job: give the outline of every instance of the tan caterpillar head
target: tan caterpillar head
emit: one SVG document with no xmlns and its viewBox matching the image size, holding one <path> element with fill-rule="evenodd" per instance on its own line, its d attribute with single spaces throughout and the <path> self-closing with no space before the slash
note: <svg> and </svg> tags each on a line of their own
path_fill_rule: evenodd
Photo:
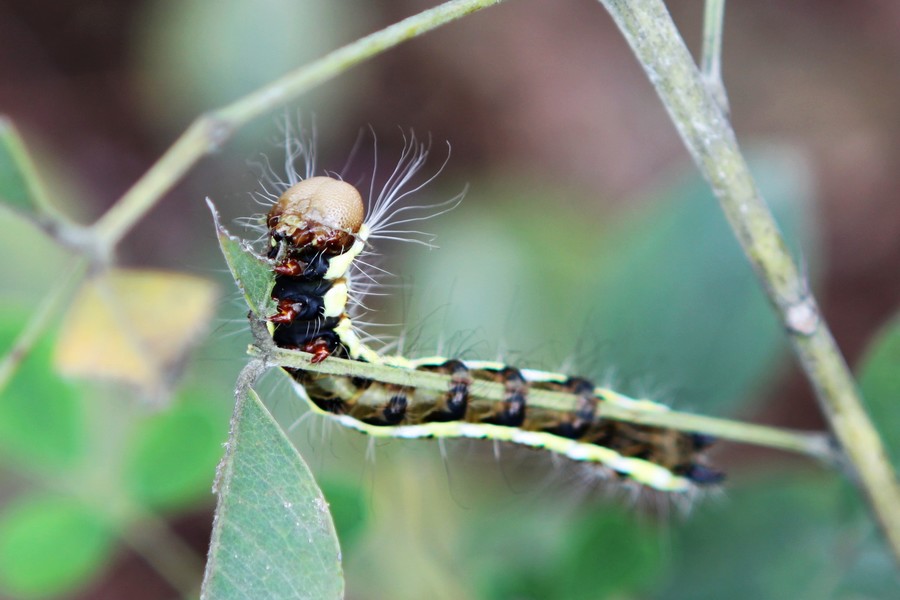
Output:
<svg viewBox="0 0 900 600">
<path fill-rule="evenodd" d="M 360 194 L 355 187 L 345 182 L 327 176 L 317 176 L 300 181 L 286 190 L 267 215 L 267 225 L 273 240 L 283 240 L 297 248 L 311 247 L 330 253 L 340 253 L 352 246 L 365 217 L 364 205 Z"/>
</svg>

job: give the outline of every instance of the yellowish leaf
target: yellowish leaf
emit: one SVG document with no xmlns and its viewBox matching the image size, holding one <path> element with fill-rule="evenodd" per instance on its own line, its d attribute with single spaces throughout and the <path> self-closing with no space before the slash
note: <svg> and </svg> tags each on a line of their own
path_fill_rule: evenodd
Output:
<svg viewBox="0 0 900 600">
<path fill-rule="evenodd" d="M 79 291 L 72 303 L 57 345 L 56 360 L 59 370 L 66 374 L 85 377 L 111 379 L 133 384 L 154 392 L 162 390 L 174 375 L 178 373 L 187 351 L 206 329 L 212 316 L 216 292 L 214 284 L 207 280 L 175 272 L 144 270 L 111 269 L 89 280 Z"/>
</svg>

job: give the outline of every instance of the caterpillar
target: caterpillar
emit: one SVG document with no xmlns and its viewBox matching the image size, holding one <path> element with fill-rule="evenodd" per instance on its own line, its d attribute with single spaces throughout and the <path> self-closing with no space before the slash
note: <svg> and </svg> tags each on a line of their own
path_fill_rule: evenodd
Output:
<svg viewBox="0 0 900 600">
<path fill-rule="evenodd" d="M 706 435 L 605 419 L 598 412 L 599 401 L 652 410 L 668 410 L 664 405 L 628 397 L 578 377 L 530 369 L 519 369 L 499 362 L 463 360 L 436 356 L 416 359 L 381 354 L 364 342 L 351 317 L 351 268 L 369 244 L 378 225 L 397 217 L 396 202 L 411 192 L 398 192 L 423 162 L 428 151 L 414 142 L 373 204 L 369 222 L 361 193 L 353 185 L 332 176 L 313 175 L 314 167 L 307 156 L 306 178 L 293 174 L 265 217 L 267 256 L 275 276 L 271 296 L 276 309 L 266 320 L 276 346 L 310 353 L 314 364 L 335 356 L 402 369 L 428 371 L 444 375 L 450 384 L 442 391 L 424 390 L 355 377 L 318 374 L 298 368 L 285 368 L 313 409 L 346 427 L 375 437 L 412 439 L 429 438 L 461 438 L 486 439 L 541 449 L 575 460 L 594 464 L 599 473 L 628 479 L 661 492 L 683 493 L 722 482 L 725 474 L 707 465 L 704 452 L 714 440 Z M 577 401 L 574 411 L 564 412 L 529 406 L 528 395 L 542 389 L 574 395 Z M 487 399 L 480 390 L 489 384 L 499 384 L 503 391 L 501 401 Z"/>
</svg>

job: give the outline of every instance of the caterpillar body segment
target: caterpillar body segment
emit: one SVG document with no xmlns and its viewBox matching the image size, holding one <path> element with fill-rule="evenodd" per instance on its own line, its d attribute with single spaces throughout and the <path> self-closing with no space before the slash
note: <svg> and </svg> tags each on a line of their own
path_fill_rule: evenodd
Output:
<svg viewBox="0 0 900 600">
<path fill-rule="evenodd" d="M 327 177 L 310 177 L 287 188 L 267 215 L 268 251 L 276 277 L 272 295 L 278 310 L 269 317 L 269 329 L 277 346 L 313 353 L 313 363 L 337 356 L 403 369 L 435 371 L 449 377 L 445 391 L 434 391 L 345 376 L 323 375 L 297 369 L 286 369 L 314 410 L 347 427 L 375 437 L 412 439 L 433 438 L 489 439 L 549 451 L 576 461 L 595 463 L 650 488 L 666 492 L 688 492 L 699 486 L 719 483 L 725 475 L 707 466 L 703 452 L 712 441 L 707 437 L 658 427 L 606 420 L 598 412 L 599 400 L 630 408 L 667 411 L 666 406 L 645 400 L 636 400 L 606 388 L 595 387 L 589 380 L 540 370 L 519 369 L 494 361 L 468 361 L 437 356 L 416 359 L 381 355 L 362 341 L 349 314 L 348 301 L 354 294 L 350 267 L 365 248 L 373 229 L 365 223 L 361 194 L 347 183 Z M 529 406 L 528 395 L 540 389 L 571 394 L 577 398 L 576 409 L 568 412 Z M 498 401 L 481 396 L 478 388 L 486 383 L 501 384 L 504 397 Z M 372 212 L 383 217 L 385 208 L 376 204 Z"/>
<path fill-rule="evenodd" d="M 408 439 L 441 438 L 491 439 L 549 451 L 577 461 L 598 463 L 617 473 L 660 491 L 679 492 L 721 482 L 723 475 L 706 465 L 702 452 L 710 444 L 707 437 L 657 427 L 596 419 L 597 398 L 589 381 L 574 377 L 565 383 L 525 382 L 527 388 L 573 393 L 580 399 L 576 410 L 569 413 L 525 405 L 519 425 L 510 425 L 509 400 L 498 402 L 478 396 L 479 382 L 508 382 L 510 366 L 500 370 L 468 370 L 465 361 L 450 359 L 439 365 L 431 364 L 418 367 L 451 375 L 450 384 L 444 393 L 385 384 L 371 380 L 319 375 L 295 370 L 291 375 L 306 389 L 303 393 L 320 413 L 339 416 L 338 423 L 377 437 L 395 437 Z M 401 417 L 397 410 L 397 397 L 402 395 L 405 412 Z M 517 387 L 513 394 L 527 394 L 526 390 Z M 466 368 L 465 376 L 461 374 L 461 366 Z"/>
</svg>

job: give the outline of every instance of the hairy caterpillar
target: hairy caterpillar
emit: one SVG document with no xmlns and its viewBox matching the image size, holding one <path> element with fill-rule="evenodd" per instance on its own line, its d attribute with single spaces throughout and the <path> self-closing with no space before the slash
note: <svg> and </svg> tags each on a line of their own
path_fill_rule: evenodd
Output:
<svg viewBox="0 0 900 600">
<path fill-rule="evenodd" d="M 269 330 L 277 346 L 311 353 L 314 364 L 335 356 L 409 370 L 431 371 L 448 376 L 449 386 L 442 392 L 405 387 L 369 379 L 316 374 L 299 369 L 287 369 L 315 410 L 348 427 L 375 437 L 412 438 L 465 438 L 488 439 L 551 451 L 574 460 L 594 463 L 600 469 L 664 492 L 685 492 L 722 481 L 724 474 L 707 466 L 702 452 L 713 442 L 710 437 L 651 426 L 605 420 L 598 414 L 598 400 L 664 411 L 667 407 L 644 400 L 634 400 L 605 388 L 598 388 L 586 379 L 543 371 L 519 369 L 501 363 L 437 357 L 410 359 L 400 356 L 383 356 L 365 343 L 355 327 L 348 306 L 353 298 L 351 267 L 385 223 L 396 224 L 418 219 L 397 219 L 396 203 L 410 192 L 400 192 L 425 159 L 426 150 L 413 142 L 374 204 L 367 222 L 362 195 L 353 185 L 332 177 L 316 176 L 308 155 L 305 179 L 292 172 L 266 217 L 267 254 L 276 278 L 271 295 L 277 310 L 268 316 Z M 576 396 L 576 410 L 563 412 L 528 406 L 528 395 L 538 389 L 562 392 Z M 502 401 L 488 400 L 479 391 L 488 383 L 502 385 Z"/>
</svg>

